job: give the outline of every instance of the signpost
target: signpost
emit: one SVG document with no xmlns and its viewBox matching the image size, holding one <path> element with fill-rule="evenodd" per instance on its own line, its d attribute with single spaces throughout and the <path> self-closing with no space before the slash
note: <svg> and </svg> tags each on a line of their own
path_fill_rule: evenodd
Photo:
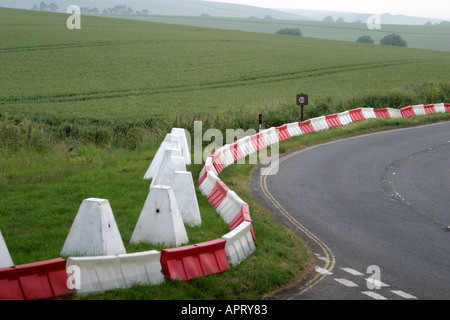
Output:
<svg viewBox="0 0 450 320">
<path fill-rule="evenodd" d="M 307 106 L 308 104 L 308 95 L 303 93 L 297 95 L 297 100 L 296 98 L 297 105 L 301 106 L 301 121 L 305 120 L 304 119 L 304 106 Z"/>
</svg>

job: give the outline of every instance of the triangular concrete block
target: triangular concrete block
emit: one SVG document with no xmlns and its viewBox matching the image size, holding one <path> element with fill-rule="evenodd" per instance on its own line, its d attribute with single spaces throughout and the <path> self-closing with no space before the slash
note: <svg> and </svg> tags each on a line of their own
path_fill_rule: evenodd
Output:
<svg viewBox="0 0 450 320">
<path fill-rule="evenodd" d="M 132 243 L 137 243 L 144 242 L 156 244 L 173 245 L 177 247 L 189 242 L 188 237 L 173 190 L 170 186 L 163 186 L 157 185 L 151 187 L 147 198 L 135 228 L 130 241 Z"/>
<path fill-rule="evenodd" d="M 170 133 L 179 136 L 180 140 L 180 147 L 182 152 L 182 156 L 185 160 L 186 165 L 190 165 L 191 163 L 191 156 L 190 149 L 189 147 L 185 129 L 181 128 L 173 128 Z"/>
<path fill-rule="evenodd" d="M 175 150 L 172 154 L 174 155 L 181 156 L 181 150 L 180 139 L 178 135 L 172 134 L 167 134 L 164 140 L 161 144 L 147 171 L 144 176 L 144 180 L 148 180 L 154 178 L 157 172 L 160 165 L 163 160 L 166 149 L 170 148 L 171 149 L 179 150 L 178 154 L 175 154 Z"/>
<path fill-rule="evenodd" d="M 174 178 L 171 186 L 172 186 L 180 211 L 184 223 L 188 224 L 190 226 L 200 226 L 202 222 L 201 216 L 196 194 L 192 173 L 187 171 L 175 171 Z"/>
<path fill-rule="evenodd" d="M 126 254 L 126 251 L 121 236 L 114 218 L 112 210 L 109 201 L 105 199 L 90 198 L 84 200 L 80 207 L 61 252 L 61 256 L 96 256 Z"/>
<path fill-rule="evenodd" d="M 176 171 L 186 171 L 186 165 L 183 157 L 177 156 L 176 155 L 177 150 L 169 148 L 165 150 L 163 158 L 156 174 L 152 179 L 151 186 L 160 185 L 170 185 L 165 181 L 173 181 L 173 176 Z"/>
<path fill-rule="evenodd" d="M 0 268 L 5 268 L 14 266 L 14 264 L 11 257 L 6 244 L 0 230 Z"/>
</svg>

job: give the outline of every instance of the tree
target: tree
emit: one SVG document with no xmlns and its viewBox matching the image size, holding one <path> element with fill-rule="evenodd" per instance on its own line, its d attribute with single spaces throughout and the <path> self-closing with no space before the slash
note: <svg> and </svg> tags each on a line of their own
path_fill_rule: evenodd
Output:
<svg viewBox="0 0 450 320">
<path fill-rule="evenodd" d="M 407 43 L 400 35 L 394 34 L 389 34 L 382 38 L 380 42 L 381 45 L 389 45 L 394 46 L 407 47 Z"/>
<path fill-rule="evenodd" d="M 370 34 L 369 36 L 362 36 L 358 38 L 356 42 L 361 43 L 366 43 L 373 44 L 374 42 L 375 41 L 371 38 Z"/>
<path fill-rule="evenodd" d="M 40 11 L 46 11 L 48 10 L 48 6 L 45 2 L 41 2 L 39 8 Z"/>
<path fill-rule="evenodd" d="M 59 9 L 57 4 L 55 3 L 51 3 L 48 7 L 49 10 L 53 12 L 55 12 Z"/>
<path fill-rule="evenodd" d="M 344 23 L 345 21 L 343 17 L 340 17 L 335 21 L 339 23 Z"/>
<path fill-rule="evenodd" d="M 334 20 L 332 16 L 328 16 L 324 18 L 323 21 L 326 22 L 334 22 Z"/>
<path fill-rule="evenodd" d="M 283 28 L 285 29 L 280 29 L 275 33 L 278 34 L 287 35 L 300 36 L 302 35 L 301 30 L 298 28 Z"/>
</svg>

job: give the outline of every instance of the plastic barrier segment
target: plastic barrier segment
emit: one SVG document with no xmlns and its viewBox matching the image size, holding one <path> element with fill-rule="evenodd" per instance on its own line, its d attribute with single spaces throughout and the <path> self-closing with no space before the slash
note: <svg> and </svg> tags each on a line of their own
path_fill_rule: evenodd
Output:
<svg viewBox="0 0 450 320">
<path fill-rule="evenodd" d="M 236 161 L 245 157 L 243 152 L 240 147 L 238 142 L 237 141 L 231 144 L 230 145 L 230 150 L 232 155 L 234 159 L 234 161 Z"/>
<path fill-rule="evenodd" d="M 264 139 L 262 133 L 258 133 L 256 134 L 251 136 L 251 141 L 255 149 L 255 151 L 258 151 L 267 147 L 268 145 L 268 144 Z"/>
<path fill-rule="evenodd" d="M 276 128 L 276 133 L 277 131 L 278 138 L 280 142 L 288 139 L 292 137 L 291 136 L 289 132 L 286 123 L 286 125 L 281 126 Z"/>
<path fill-rule="evenodd" d="M 358 109 L 349 110 L 349 114 L 353 122 L 364 120 L 365 120 L 365 118 L 363 113 L 361 109 L 362 108 L 358 108 Z"/>
<path fill-rule="evenodd" d="M 327 122 L 330 128 L 331 127 L 337 127 L 342 125 L 337 114 L 333 114 L 325 117 Z"/>
<path fill-rule="evenodd" d="M 236 228 L 221 238 L 226 241 L 226 245 L 225 249 L 229 263 L 233 266 L 237 265 L 250 256 L 256 250 L 256 246 L 252 238 L 251 229 L 251 222 L 244 221 Z"/>
<path fill-rule="evenodd" d="M 413 106 L 407 106 L 409 107 L 405 107 L 401 109 L 401 113 L 403 118 L 408 118 L 416 115 L 415 114 L 415 113 L 413 109 Z"/>
<path fill-rule="evenodd" d="M 376 109 L 373 110 L 377 118 L 387 118 L 387 119 L 391 118 L 391 117 L 388 110 L 386 109 L 388 108 L 378 109 L 374 108 Z"/>
<path fill-rule="evenodd" d="M 219 180 L 218 180 L 215 187 L 214 187 L 212 191 L 207 197 L 208 202 L 216 208 L 220 205 L 225 198 L 229 190 L 230 190 L 223 181 Z"/>
<path fill-rule="evenodd" d="M 162 250 L 161 255 L 161 264 L 164 276 L 171 280 L 189 281 L 196 278 L 223 272 L 229 269 L 230 265 L 227 258 L 225 249 L 226 241 L 222 239 L 218 239 L 212 241 L 184 247 Z"/>
<path fill-rule="evenodd" d="M 433 104 L 429 105 L 425 105 L 424 108 L 426 114 L 432 114 L 436 113 L 435 105 Z"/>
<path fill-rule="evenodd" d="M 222 172 L 224 170 L 225 166 L 225 164 L 221 156 L 221 154 L 220 150 L 216 150 L 211 156 L 212 158 L 212 163 L 215 169 L 218 174 Z"/>
<path fill-rule="evenodd" d="M 310 120 L 306 120 L 304 121 L 299 123 L 299 126 L 304 135 L 315 131 L 312 125 Z"/>
<path fill-rule="evenodd" d="M 0 269 L 0 300 L 15 300 L 52 299 L 70 296 L 74 293 L 67 287 L 66 260 L 61 258 L 55 259 L 7 268 Z"/>
</svg>

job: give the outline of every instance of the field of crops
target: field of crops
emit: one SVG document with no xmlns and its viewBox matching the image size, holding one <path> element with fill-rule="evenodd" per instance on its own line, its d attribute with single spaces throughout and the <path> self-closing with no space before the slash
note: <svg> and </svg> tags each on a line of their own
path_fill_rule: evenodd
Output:
<svg viewBox="0 0 450 320">
<path fill-rule="evenodd" d="M 140 126 L 154 130 L 170 128 L 173 123 L 188 126 L 194 119 L 207 121 L 212 125 L 228 125 L 234 127 L 247 127 L 254 124 L 259 112 L 289 104 L 295 109 L 294 96 L 301 91 L 309 94 L 312 103 L 329 98 L 342 98 L 369 93 L 380 93 L 394 88 L 432 81 L 447 80 L 450 67 L 448 53 L 313 39 L 199 28 L 145 22 L 82 16 L 81 30 L 68 30 L 66 26 L 67 15 L 7 9 L 0 9 L 2 71 L 0 75 L 0 111 L 63 128 L 71 135 L 81 131 L 77 126 L 104 124 L 118 132 L 125 126 Z"/>
</svg>

